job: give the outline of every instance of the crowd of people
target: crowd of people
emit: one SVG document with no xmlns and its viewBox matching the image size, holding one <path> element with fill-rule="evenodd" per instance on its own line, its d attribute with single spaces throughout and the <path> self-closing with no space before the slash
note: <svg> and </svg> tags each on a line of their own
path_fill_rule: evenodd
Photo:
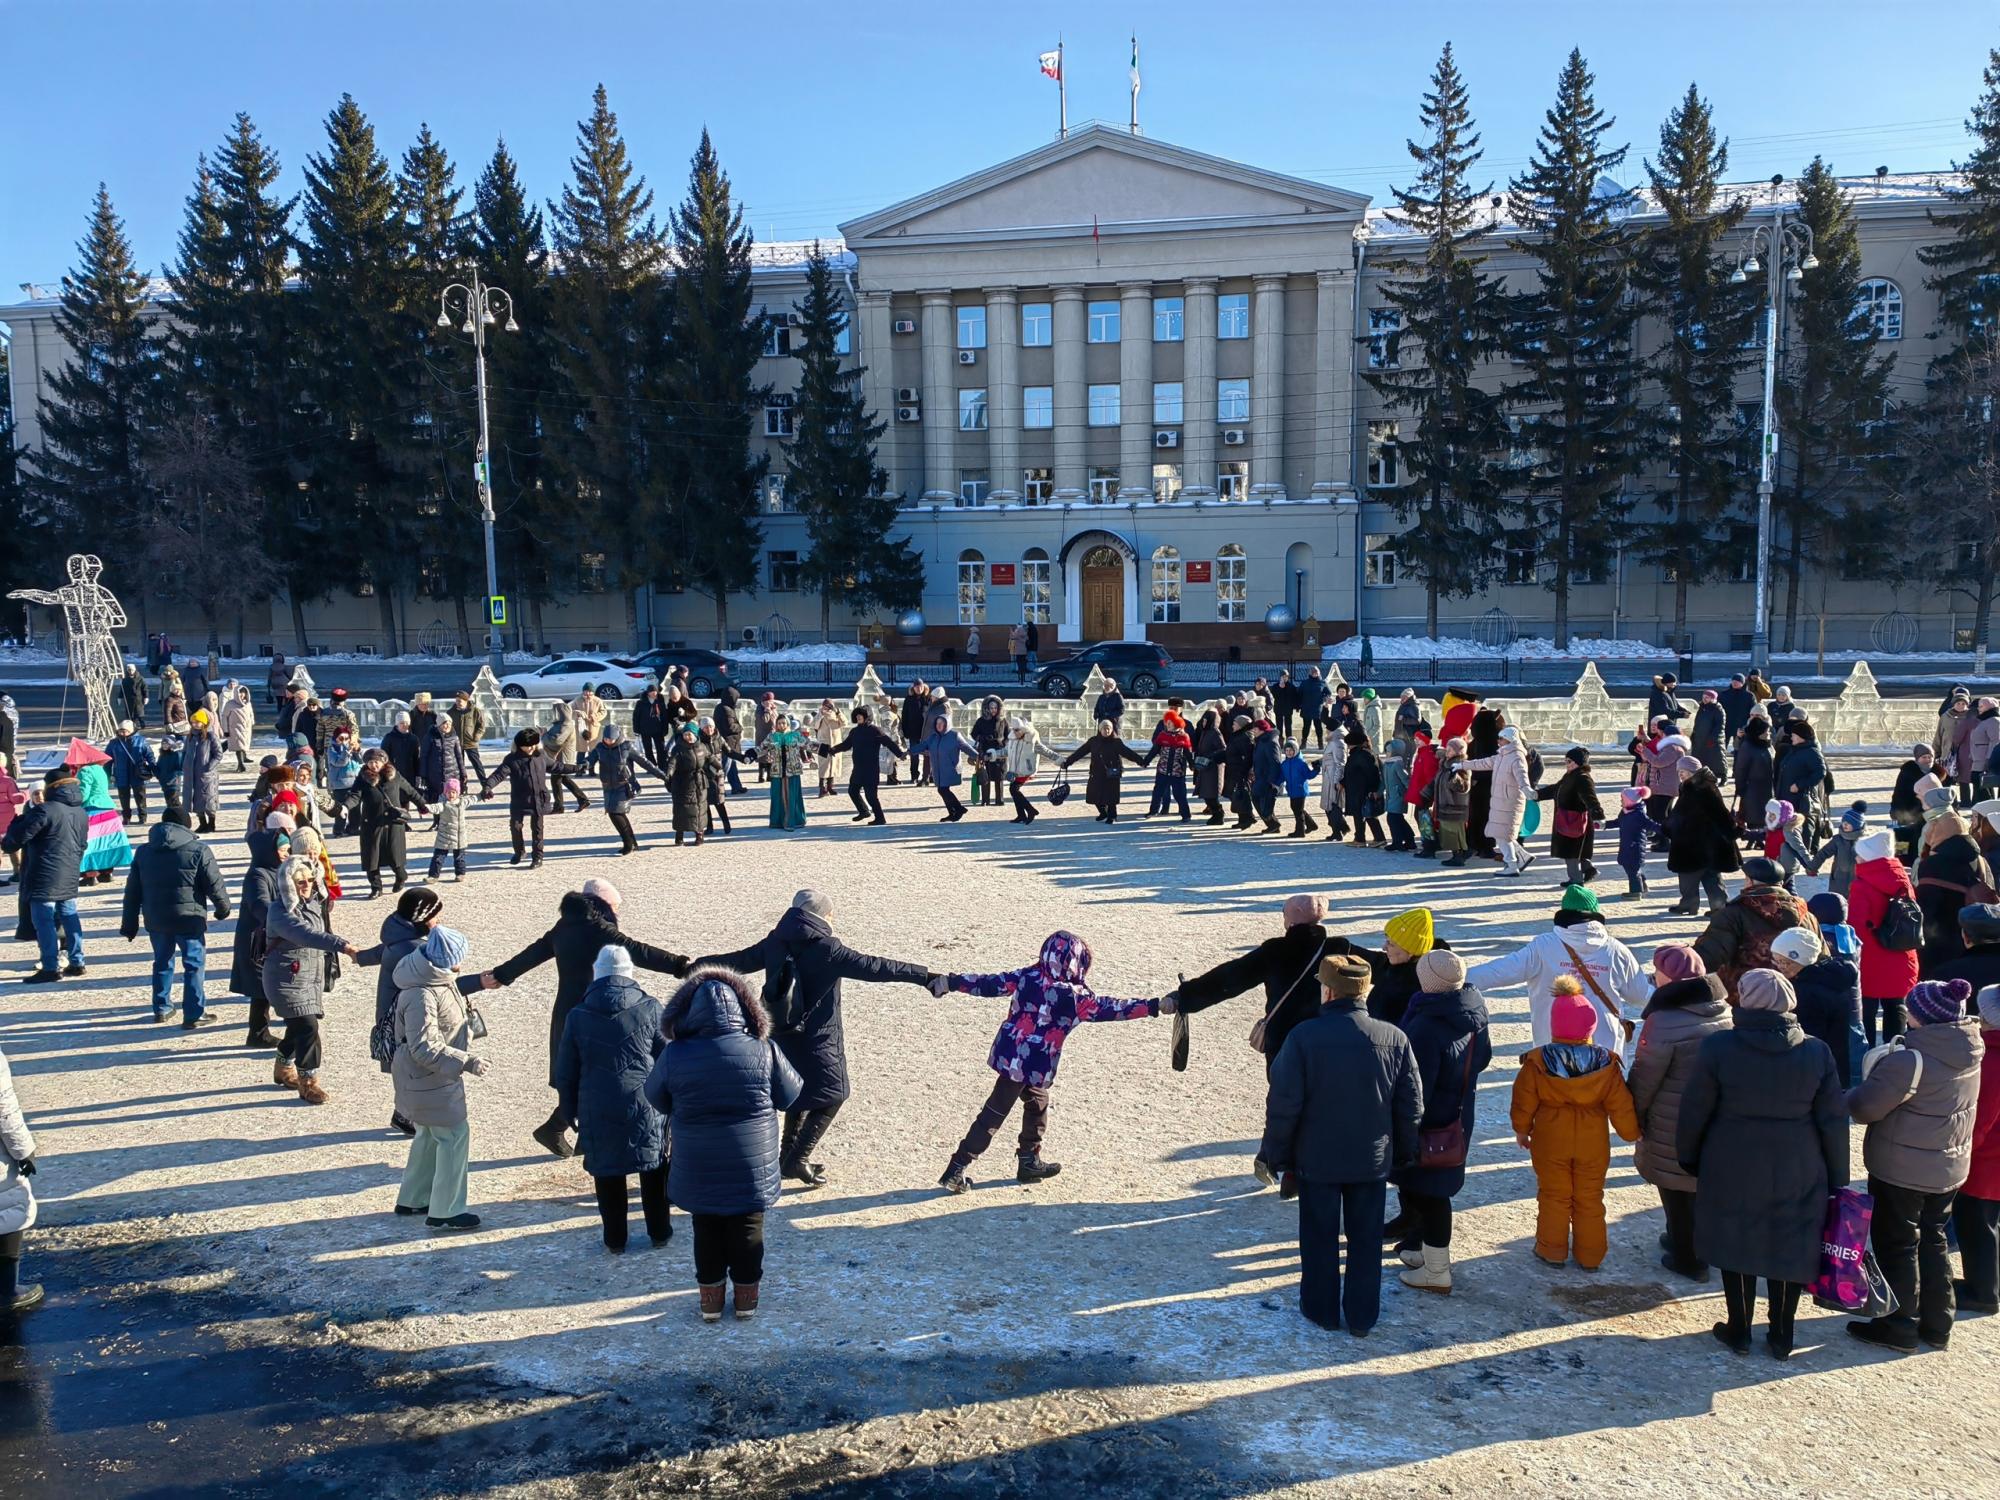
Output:
<svg viewBox="0 0 2000 1500">
<path fill-rule="evenodd" d="M 987 1061 L 997 1078 L 938 1181 L 955 1194 L 1018 1106 L 1015 1181 L 1039 1184 L 1062 1170 L 1043 1153 L 1060 1053 L 1082 1022 L 1171 1016 L 1175 1066 L 1185 1066 L 1194 1016 L 1258 989 L 1263 1012 L 1250 1031 L 1270 1086 L 1256 1176 L 1298 1204 L 1303 1314 L 1363 1336 L 1377 1320 L 1385 1259 L 1414 1290 L 1451 1293 L 1453 1208 L 1474 1155 L 1480 1078 L 1495 1064 L 1485 996 L 1523 989 L 1532 1039 L 1512 1079 L 1510 1126 L 1537 1179 L 1536 1258 L 1592 1272 L 1610 1250 L 1604 1191 L 1614 1133 L 1661 1198 L 1663 1270 L 1724 1291 L 1718 1341 L 1746 1353 L 1762 1278 L 1771 1355 L 1791 1355 L 1797 1302 L 1820 1274 L 1829 1195 L 1850 1183 L 1849 1122 L 1865 1126 L 1863 1164 L 1887 1309 L 1848 1325 L 1857 1339 L 1900 1352 L 1947 1346 L 1956 1316 L 2000 1309 L 2000 902 L 1988 861 L 2000 835 L 2000 707 L 1955 692 L 1899 774 L 1886 828 L 1839 800 L 1808 716 L 1745 676 L 1687 706 L 1663 676 L 1629 745 L 1630 774 L 1607 821 L 1589 752 L 1573 748 L 1554 783 L 1501 709 L 1453 695 L 1435 732 L 1415 702 L 1283 680 L 1190 716 L 1174 699 L 1135 751 L 1115 684 L 1092 705 L 1098 732 L 1061 756 L 991 697 L 962 732 L 944 690 L 917 683 L 902 702 L 801 717 L 727 694 L 709 715 L 673 680 L 648 687 L 626 731 L 589 691 L 518 736 L 490 775 L 478 754 L 487 723 L 466 693 L 444 708 L 421 695 L 367 748 L 339 689 L 326 705 L 273 679 L 285 754 L 265 757 L 246 799 L 247 871 L 233 904 L 214 855 L 227 759 L 246 771 L 255 718 L 248 689 L 229 681 L 187 713 L 187 678 L 166 669 L 159 748 L 144 733 L 148 684 L 128 670 L 118 734 L 104 747 L 76 739 L 31 798 L 0 784 L 0 845 L 17 858 L 20 940 L 37 944 L 36 985 L 85 974 L 78 896 L 123 871 L 122 936 L 151 944 L 153 1016 L 169 1022 L 178 964 L 183 1029 L 212 1024 L 205 984 L 209 922 L 236 918 L 228 988 L 249 1002 L 247 1046 L 273 1051 L 273 1085 L 321 1106 L 327 998 L 346 963 L 378 971 L 368 1052 L 390 1078 L 390 1127 L 411 1141 L 395 1210 L 441 1232 L 471 1230 L 468 1080 L 486 1074 L 478 996 L 555 965 L 547 1054 L 551 1109 L 532 1137 L 593 1178 L 606 1251 L 627 1249 L 632 1180 L 650 1243 L 668 1243 L 674 1206 L 691 1216 L 701 1317 L 754 1316 L 764 1267 L 763 1218 L 786 1184 L 810 1192 L 830 1180 L 821 1149 L 851 1089 L 842 1022 L 843 982 L 896 983 L 1008 1002 Z M 844 764 L 855 820 L 881 824 L 883 782 L 934 786 L 949 823 L 986 804 L 1033 822 L 1028 783 L 1082 762 L 1099 823 L 1116 823 L 1126 764 L 1155 771 L 1147 815 L 1194 821 L 1189 782 L 1208 823 L 1275 833 L 1283 794 L 1296 838 L 1327 834 L 1460 867 L 1481 856 L 1523 875 L 1541 803 L 1551 803 L 1550 851 L 1567 875 L 1547 928 L 1510 951 L 1468 963 L 1433 906 L 1399 912 L 1372 945 L 1332 930 L 1323 897 L 1287 900 L 1279 934 L 1154 996 L 1111 1000 L 1089 986 L 1090 945 L 1062 930 L 1021 969 L 959 974 L 853 950 L 836 937 L 831 900 L 804 889 L 763 939 L 736 952 L 686 957 L 623 930 L 618 887 L 598 876 L 562 898 L 554 926 L 514 955 L 480 969 L 434 882 L 467 874 L 465 802 L 506 789 L 514 862 L 543 863 L 545 818 L 592 803 L 574 778 L 593 777 L 622 856 L 640 847 L 632 812 L 642 774 L 666 783 L 677 844 L 730 830 L 727 798 L 752 766 L 768 788 L 772 828 L 803 827 L 807 784 L 833 796 Z M 1596 890 L 1595 836 L 1609 827 L 1631 893 L 1662 854 L 1701 933 L 1639 957 L 1607 930 Z M 0 1308 L 32 1306 L 40 1291 L 17 1284 L 23 1232 L 32 1226 L 35 1150 L 0 1061 Z M 354 836 L 369 894 L 396 897 L 368 948 L 336 929 L 343 888 L 329 841 Z M 407 884 L 410 815 L 433 819 L 429 884 Z M 1796 877 L 1826 870 L 1827 889 L 1801 898 Z"/>
</svg>

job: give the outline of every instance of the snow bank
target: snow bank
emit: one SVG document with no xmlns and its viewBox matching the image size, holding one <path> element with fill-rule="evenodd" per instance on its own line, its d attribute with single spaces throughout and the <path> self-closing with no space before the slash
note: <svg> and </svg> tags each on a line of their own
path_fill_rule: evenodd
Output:
<svg viewBox="0 0 2000 1500">
<path fill-rule="evenodd" d="M 847 662 L 860 663 L 866 660 L 866 648 L 854 643 L 815 643 L 774 650 L 731 650 L 723 653 L 730 661 L 753 662 Z"/>
<path fill-rule="evenodd" d="M 1368 637 L 1376 663 L 1396 660 L 1467 659 L 1564 660 L 1608 659 L 1674 661 L 1675 653 L 1644 641 L 1573 637 L 1567 650 L 1558 650 L 1550 638 L 1523 638 L 1502 649 L 1467 638 L 1435 638 L 1372 635 Z M 1324 649 L 1321 659 L 1339 662 L 1359 662 L 1363 637 L 1353 637 Z"/>
</svg>

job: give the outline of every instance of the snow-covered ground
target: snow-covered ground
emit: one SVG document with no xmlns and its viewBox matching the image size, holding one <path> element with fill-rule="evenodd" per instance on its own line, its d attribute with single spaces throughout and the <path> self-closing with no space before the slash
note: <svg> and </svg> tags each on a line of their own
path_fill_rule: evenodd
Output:
<svg viewBox="0 0 2000 1500">
<path fill-rule="evenodd" d="M 780 663 L 847 662 L 860 663 L 866 659 L 866 648 L 856 643 L 812 643 L 772 650 L 745 650 L 731 649 L 723 653 L 731 661 Z"/>
<path fill-rule="evenodd" d="M 1370 644 L 1375 661 L 1450 659 L 1582 660 L 1598 659 L 1674 661 L 1674 652 L 1640 640 L 1573 637 L 1566 650 L 1558 650 L 1550 638 L 1521 638 L 1504 647 L 1491 646 L 1468 638 L 1371 635 L 1364 638 Z M 1323 649 L 1321 659 L 1345 663 L 1359 661 L 1364 637 L 1356 636 Z"/>
<path fill-rule="evenodd" d="M 327 1107 L 312 1109 L 270 1086 L 270 1054 L 240 1048 L 241 1001 L 222 1002 L 223 1027 L 197 1035 L 145 1024 L 144 959 L 115 937 L 118 895 L 84 898 L 90 977 L 48 991 L 9 987 L 0 1032 L 42 1151 L 42 1214 L 28 1253 L 115 1253 L 140 1286 L 184 1275 L 242 1297 L 244 1342 L 293 1336 L 260 1313 L 308 1313 L 348 1343 L 426 1365 L 486 1371 L 594 1424 L 657 1415 L 633 1449 L 647 1462 L 616 1494 L 793 1493 L 894 1475 L 875 1493 L 1322 1494 L 1606 1495 L 1993 1495 L 1992 1397 L 2000 1319 L 1960 1323 L 1949 1355 L 1894 1360 L 1847 1340 L 1838 1316 L 1803 1308 L 1796 1359 L 1732 1358 L 1708 1336 L 1721 1298 L 1658 1269 L 1659 1204 L 1617 1144 L 1610 1181 L 1611 1256 L 1597 1273 L 1543 1268 L 1530 1253 L 1535 1180 L 1506 1123 L 1509 1087 L 1529 1030 L 1519 990 L 1490 996 L 1499 1059 L 1483 1081 L 1468 1186 L 1458 1202 L 1455 1293 L 1425 1297 L 1386 1277 L 1383 1319 L 1366 1342 L 1312 1328 L 1296 1314 L 1296 1211 L 1251 1180 L 1265 1076 L 1245 1037 L 1263 1004 L 1255 993 L 1194 1018 L 1190 1069 L 1170 1072 L 1165 1020 L 1085 1027 L 1065 1050 L 1046 1149 L 1066 1170 L 1035 1189 L 1013 1183 L 1010 1128 L 974 1170 L 975 1190 L 952 1199 L 933 1183 L 992 1082 L 984 1060 L 1002 1005 L 903 985 L 848 985 L 845 1022 L 856 1091 L 822 1147 L 830 1185 L 786 1195 L 770 1216 L 762 1313 L 753 1325 L 697 1323 L 685 1217 L 663 1253 L 605 1257 L 582 1164 L 548 1158 L 526 1134 L 549 1110 L 544 1051 L 551 971 L 484 997 L 491 1075 L 469 1080 L 477 1235 L 442 1240 L 389 1213 L 406 1148 L 386 1131 L 390 1086 L 366 1054 L 373 974 L 349 974 L 328 1005 Z M 479 969 L 515 952 L 552 921 L 559 894 L 598 874 L 624 887 L 624 927 L 682 953 L 723 952 L 757 939 L 805 883 L 832 895 L 835 928 L 850 945 L 944 970 L 991 971 L 1029 963 L 1046 932 L 1070 927 L 1091 942 L 1102 993 L 1150 995 L 1279 931 L 1279 904 L 1296 889 L 1328 892 L 1334 928 L 1374 941 L 1396 910 L 1430 902 L 1453 946 L 1477 961 L 1545 929 L 1560 877 L 1545 859 L 1521 881 L 1420 865 L 1410 857 L 1129 818 L 1106 830 L 1075 799 L 1024 830 L 986 809 L 946 828 L 930 791 L 891 789 L 888 828 L 856 828 L 843 798 L 810 799 L 805 832 L 767 831 L 755 787 L 733 803 L 740 831 L 699 851 L 672 849 L 657 793 L 638 804 L 645 853 L 618 860 L 599 809 L 551 820 L 551 862 L 539 873 L 506 866 L 504 802 L 472 808 L 473 878 L 439 890 Z M 1665 874 L 1643 902 L 1602 880 L 1611 928 L 1642 954 L 1701 925 L 1663 917 Z M 1843 789 L 1883 806 L 1894 762 L 1843 773 Z M 335 926 L 367 944 L 388 905 L 347 900 Z M 240 841 L 215 840 L 233 893 L 243 873 Z M 354 844 L 335 849 L 354 890 Z M 211 945 L 226 973 L 227 926 Z"/>
</svg>

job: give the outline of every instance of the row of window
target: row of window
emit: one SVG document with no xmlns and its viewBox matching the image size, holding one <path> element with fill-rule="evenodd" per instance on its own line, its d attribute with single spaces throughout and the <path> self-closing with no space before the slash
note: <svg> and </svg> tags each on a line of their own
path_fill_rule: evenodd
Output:
<svg viewBox="0 0 2000 1500">
<path fill-rule="evenodd" d="M 1216 337 L 1220 339 L 1248 339 L 1251 325 L 1249 294 L 1223 294 L 1216 298 Z M 1086 308 L 1086 340 L 1092 344 L 1115 344 L 1121 342 L 1122 303 L 1116 300 L 1090 301 Z M 1047 302 L 1021 303 L 1019 342 L 1024 347 L 1050 347 L 1053 343 L 1053 304 Z M 1152 299 L 1153 342 L 1182 342 L 1185 336 L 1185 299 L 1178 296 Z M 988 310 L 982 303 L 957 307 L 957 347 L 962 350 L 985 349 L 988 343 Z"/>
<path fill-rule="evenodd" d="M 1092 384 L 1087 387 L 1087 425 L 1094 427 L 1116 427 L 1122 423 L 1122 387 L 1117 384 Z M 1250 412 L 1250 382 L 1249 378 L 1217 380 L 1216 419 L 1219 423 L 1247 422 Z M 1023 386 L 1022 425 L 1025 429 L 1051 429 L 1054 425 L 1053 386 Z M 1163 425 L 1180 425 L 1185 419 L 1184 384 L 1180 382 L 1158 382 L 1153 384 L 1153 423 Z M 988 396 L 986 388 L 959 389 L 959 431 L 988 431 Z M 773 407 L 766 407 L 766 435 L 781 435 L 772 429 Z M 790 434 L 788 414 L 783 435 Z"/>
<path fill-rule="evenodd" d="M 1249 462 L 1229 459 L 1218 464 L 1216 489 L 1218 498 L 1229 502 L 1249 498 Z M 1154 500 L 1163 503 L 1179 499 L 1183 489 L 1183 468 L 1178 462 L 1154 463 L 1151 468 L 1151 491 Z M 1091 504 L 1103 504 L 1115 502 L 1121 486 L 1121 470 L 1115 466 L 1100 465 L 1089 468 L 1087 493 Z M 959 470 L 959 497 L 965 505 L 978 506 L 988 504 L 992 489 L 990 469 L 968 468 Z M 1025 468 L 1021 494 L 1026 504 L 1050 503 L 1054 494 L 1053 469 L 1044 465 Z"/>
<path fill-rule="evenodd" d="M 960 625 L 986 624 L 989 576 L 1004 584 L 1010 576 L 1018 579 L 1021 622 L 1047 624 L 1052 618 L 1052 565 L 1045 550 L 1030 547 L 1017 565 L 990 565 L 978 549 L 962 550 L 957 565 L 957 618 Z M 1213 582 L 1216 620 L 1227 624 L 1247 620 L 1247 557 L 1241 544 L 1224 544 L 1211 563 L 1198 564 Z M 1182 588 L 1185 572 L 1180 551 L 1164 544 L 1153 551 L 1150 568 L 1150 617 L 1153 623 L 1179 623 L 1182 619 Z M 1123 558 L 1111 548 L 1097 548 L 1083 556 L 1082 566 L 1123 566 Z"/>
</svg>

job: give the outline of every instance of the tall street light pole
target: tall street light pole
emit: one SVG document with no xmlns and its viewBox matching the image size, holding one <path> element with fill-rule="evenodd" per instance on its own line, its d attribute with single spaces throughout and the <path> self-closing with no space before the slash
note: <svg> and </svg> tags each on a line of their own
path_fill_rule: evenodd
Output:
<svg viewBox="0 0 2000 1500">
<path fill-rule="evenodd" d="M 1751 642 L 1751 666 L 1769 679 L 1770 556 L 1775 463 L 1777 448 L 1774 399 L 1777 352 L 1783 298 L 1788 284 L 1800 282 L 1803 272 L 1818 267 L 1810 226 L 1789 219 L 1782 205 L 1776 208 L 1771 223 L 1753 228 L 1741 260 L 1727 279 L 1731 285 L 1742 285 L 1761 268 L 1767 271 L 1767 305 L 1765 310 L 1759 476 L 1757 490 L 1757 527 L 1754 618 Z"/>
<path fill-rule="evenodd" d="M 455 294 L 465 316 L 459 332 L 471 335 L 474 343 L 479 432 L 475 471 L 482 511 L 487 588 L 487 623 L 489 666 L 496 677 L 504 672 L 503 616 L 498 588 L 494 529 L 495 518 L 490 477 L 490 450 L 485 358 L 486 328 L 497 322 L 495 306 L 504 312 L 503 332 L 519 332 L 510 295 L 503 290 L 483 284 L 475 268 L 469 284 L 453 282 L 442 291 L 436 327 L 449 329 L 452 322 L 451 309 Z"/>
</svg>

